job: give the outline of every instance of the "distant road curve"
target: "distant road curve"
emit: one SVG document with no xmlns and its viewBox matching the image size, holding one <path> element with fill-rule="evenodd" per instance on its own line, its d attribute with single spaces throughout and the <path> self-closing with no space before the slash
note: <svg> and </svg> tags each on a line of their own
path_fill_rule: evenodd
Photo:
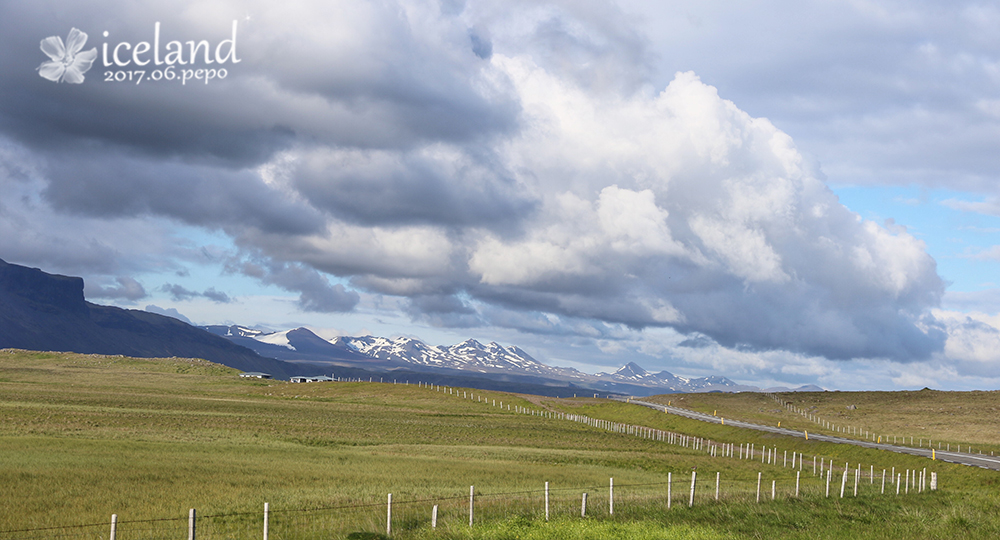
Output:
<svg viewBox="0 0 1000 540">
<path fill-rule="evenodd" d="M 849 444 L 857 446 L 931 458 L 932 454 L 932 449 L 906 447 L 838 437 L 816 433 L 809 433 L 809 440 L 828 442 L 842 444 Z M 994 470 L 1000 470 L 1000 456 L 989 456 L 936 450 L 936 459 L 941 461 L 979 467 Z M 621 398 L 611 398 L 619 401 L 626 402 L 651 408 L 680 416 L 711 423 L 722 424 L 722 418 L 686 409 L 658 404 L 634 399 L 628 400 Z M 780 434 L 794 437 L 805 438 L 804 432 L 789 429 L 751 423 L 726 418 L 724 425 Z"/>
</svg>

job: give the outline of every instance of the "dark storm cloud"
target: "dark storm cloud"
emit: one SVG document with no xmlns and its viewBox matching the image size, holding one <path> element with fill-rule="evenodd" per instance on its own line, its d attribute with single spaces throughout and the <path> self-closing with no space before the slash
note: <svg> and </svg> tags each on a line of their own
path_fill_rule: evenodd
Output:
<svg viewBox="0 0 1000 540">
<path fill-rule="evenodd" d="M 170 216 L 191 224 L 212 227 L 250 227 L 288 234 L 302 234 L 315 231 L 323 226 L 323 218 L 316 210 L 263 183 L 259 177 L 248 171 L 236 171 L 173 161 L 151 161 L 109 152 L 96 159 L 91 156 L 75 154 L 52 156 L 48 172 L 49 184 L 44 196 L 58 209 L 93 216 L 131 216 L 154 214 Z"/>
<path fill-rule="evenodd" d="M 448 226 L 485 226 L 493 228 L 516 222 L 535 207 L 535 202 L 519 191 L 520 187 L 497 158 L 478 159 L 459 148 L 431 147 L 404 153 L 377 151 L 334 151 L 311 157 L 295 174 L 294 186 L 314 204 L 344 219 L 368 225 L 426 223 Z"/>
</svg>

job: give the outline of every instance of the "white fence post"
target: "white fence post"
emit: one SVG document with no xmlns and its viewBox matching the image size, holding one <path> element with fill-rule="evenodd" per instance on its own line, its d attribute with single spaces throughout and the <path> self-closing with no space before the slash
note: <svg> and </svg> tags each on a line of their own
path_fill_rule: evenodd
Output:
<svg viewBox="0 0 1000 540">
<path fill-rule="evenodd" d="M 611 477 L 609 487 L 609 514 L 613 515 L 614 505 L 613 477 Z"/>
<path fill-rule="evenodd" d="M 188 540 L 196 540 L 196 511 L 192 508 L 189 512 L 189 523 Z"/>
<path fill-rule="evenodd" d="M 387 502 L 387 519 L 386 526 L 387 536 L 391 536 L 391 528 L 392 506 L 392 494 L 389 492 Z"/>
<path fill-rule="evenodd" d="M 759 503 L 760 499 L 760 492 L 761 476 L 762 472 L 758 472 L 757 484 L 756 495 L 756 502 Z"/>
<path fill-rule="evenodd" d="M 935 491 L 933 490 L 937 490 L 938 484 L 937 472 L 931 472 L 930 490 Z"/>
<path fill-rule="evenodd" d="M 720 490 L 720 472 L 717 472 L 716 480 L 715 499 L 717 501 L 719 500 Z"/>
<path fill-rule="evenodd" d="M 474 485 L 470 486 L 469 505 L 469 526 L 471 527 L 473 526 L 474 506 Z"/>
<path fill-rule="evenodd" d="M 117 514 L 112 514 L 111 519 L 111 526 L 109 540 L 116 540 L 117 518 Z"/>
<path fill-rule="evenodd" d="M 549 522 L 549 482 L 545 481 L 545 520 Z"/>
<path fill-rule="evenodd" d="M 269 503 L 265 502 L 264 505 L 264 511 L 263 534 L 263 540 L 268 540 L 269 530 Z"/>
<path fill-rule="evenodd" d="M 799 493 L 800 477 L 801 471 L 797 471 L 796 474 L 796 480 L 795 497 L 797 498 L 799 497 Z"/>
<path fill-rule="evenodd" d="M 669 510 L 671 507 L 671 501 L 672 497 L 671 495 L 672 477 L 672 473 L 668 472 L 667 491 L 667 509 Z"/>
<path fill-rule="evenodd" d="M 582 495 L 581 510 L 581 517 L 586 517 L 587 498 L 587 494 L 585 491 Z"/>
<path fill-rule="evenodd" d="M 437 524 L 438 510 L 438 505 L 433 505 L 432 512 L 432 529 L 436 529 Z"/>
<path fill-rule="evenodd" d="M 692 471 L 692 478 L 690 490 L 689 507 L 693 507 L 694 498 L 695 494 L 696 476 L 696 471 Z"/>
</svg>

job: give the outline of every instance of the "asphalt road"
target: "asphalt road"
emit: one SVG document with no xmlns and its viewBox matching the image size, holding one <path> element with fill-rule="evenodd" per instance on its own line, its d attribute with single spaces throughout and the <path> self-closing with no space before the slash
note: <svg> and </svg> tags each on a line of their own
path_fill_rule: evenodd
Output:
<svg viewBox="0 0 1000 540">
<path fill-rule="evenodd" d="M 928 448 L 914 448 L 839 437 L 815 433 L 808 433 L 809 440 L 851 445 L 931 458 L 932 450 Z M 1000 470 L 1000 456 L 993 456 L 934 450 L 937 460 L 996 470 Z M 630 403 L 647 407 L 696 420 L 719 424 L 723 423 L 723 419 L 715 416 L 686 409 L 647 402 L 631 398 Z M 724 419 L 724 425 L 774 433 L 794 437 L 805 438 L 805 432 L 789 429 L 757 424 L 730 419 Z"/>
</svg>

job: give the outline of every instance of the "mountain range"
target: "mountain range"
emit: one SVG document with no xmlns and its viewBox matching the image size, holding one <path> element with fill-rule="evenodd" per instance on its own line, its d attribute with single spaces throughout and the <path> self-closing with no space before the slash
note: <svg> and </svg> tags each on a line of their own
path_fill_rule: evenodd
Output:
<svg viewBox="0 0 1000 540">
<path fill-rule="evenodd" d="M 759 387 L 741 386 L 724 377 L 685 378 L 663 371 L 654 374 L 631 362 L 612 373 L 587 374 L 575 369 L 545 365 L 518 347 L 468 340 L 449 346 L 434 346 L 409 337 L 384 338 L 375 336 L 322 338 L 305 327 L 273 332 L 234 325 L 197 327 L 165 315 L 94 304 L 84 299 L 82 278 L 57 275 L 0 261 L 0 348 L 122 355 L 138 357 L 198 357 L 245 371 L 263 371 L 283 380 L 295 375 L 338 374 L 343 377 L 388 377 L 432 383 L 561 396 L 599 392 L 643 396 L 661 393 L 760 391 Z M 802 391 L 823 391 L 815 386 L 796 389 Z"/>
<path fill-rule="evenodd" d="M 409 337 L 388 338 L 373 336 L 352 337 L 342 336 L 326 340 L 304 327 L 278 332 L 271 332 L 235 325 L 203 327 L 208 331 L 251 349 L 262 355 L 297 363 L 326 366 L 334 374 L 338 368 L 348 368 L 391 372 L 404 371 L 416 374 L 443 373 L 514 380 L 530 380 L 549 387 L 569 385 L 582 391 L 594 390 L 634 395 L 649 395 L 661 393 L 761 391 L 756 387 L 739 385 L 722 376 L 695 378 L 680 377 L 669 372 L 649 373 L 632 361 L 613 373 L 587 374 L 575 369 L 551 366 L 539 362 L 525 351 L 515 346 L 503 346 L 494 342 L 483 344 L 473 338 L 451 346 L 434 346 Z M 800 387 L 798 391 L 823 391 L 818 387 Z"/>
</svg>

